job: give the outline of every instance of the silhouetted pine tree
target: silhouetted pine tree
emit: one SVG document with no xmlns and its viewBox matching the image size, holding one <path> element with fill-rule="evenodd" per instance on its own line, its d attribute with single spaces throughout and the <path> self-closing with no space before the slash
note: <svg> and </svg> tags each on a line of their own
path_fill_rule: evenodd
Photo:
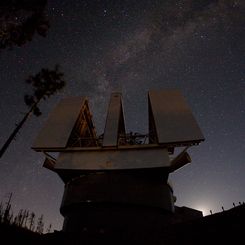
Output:
<svg viewBox="0 0 245 245">
<path fill-rule="evenodd" d="M 49 224 L 49 225 L 46 231 L 48 233 L 50 233 L 52 228 L 52 224 Z"/>
<path fill-rule="evenodd" d="M 21 227 L 22 227 L 23 223 L 23 209 L 20 209 L 20 210 L 17 216 L 17 225 Z"/>
<path fill-rule="evenodd" d="M 11 213 L 10 215 L 11 205 L 12 193 L 10 193 L 8 201 L 6 204 L 6 206 L 3 216 L 3 222 L 7 224 L 11 223 L 10 222 Z"/>
<path fill-rule="evenodd" d="M 38 219 L 36 231 L 37 233 L 42 234 L 43 233 L 44 225 L 43 219 L 43 215 L 41 215 Z"/>
<path fill-rule="evenodd" d="M 14 220 L 14 216 L 12 211 L 10 211 L 9 214 L 8 223 L 11 224 L 12 224 Z"/>
<path fill-rule="evenodd" d="M 27 225 L 27 222 L 29 214 L 29 211 L 25 210 L 24 209 L 23 220 L 23 225 L 26 229 Z"/>
<path fill-rule="evenodd" d="M 14 225 L 17 225 L 17 216 L 15 216 L 13 222 Z"/>
<path fill-rule="evenodd" d="M 35 227 L 34 222 L 35 224 L 35 214 L 36 213 L 32 212 L 31 213 L 29 216 L 29 229 L 33 231 Z"/>
<path fill-rule="evenodd" d="M 4 214 L 3 205 L 1 201 L 0 206 L 0 223 L 4 222 L 3 221 L 3 216 Z"/>
<path fill-rule="evenodd" d="M 16 127 L 7 140 L 0 151 L 0 158 L 2 156 L 25 122 L 32 113 L 37 116 L 41 116 L 41 112 L 38 106 L 41 100 L 45 100 L 49 97 L 61 90 L 65 86 L 65 82 L 63 79 L 64 74 L 59 70 L 59 66 L 57 64 L 53 70 L 47 69 L 42 69 L 40 72 L 33 76 L 32 75 L 25 81 L 31 85 L 33 90 L 33 94 L 29 95 L 25 95 L 24 98 L 25 104 L 29 107 L 29 111 L 25 114 L 23 118 L 16 126 Z"/>
</svg>

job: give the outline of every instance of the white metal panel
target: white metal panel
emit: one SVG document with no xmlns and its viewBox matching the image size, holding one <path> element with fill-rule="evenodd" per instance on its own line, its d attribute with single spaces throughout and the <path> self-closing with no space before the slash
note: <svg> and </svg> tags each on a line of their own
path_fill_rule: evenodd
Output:
<svg viewBox="0 0 245 245">
<path fill-rule="evenodd" d="M 124 126 L 124 120 L 122 106 L 121 98 L 121 94 L 119 93 L 112 93 L 110 100 L 106 121 L 105 129 L 104 131 L 103 146 L 117 146 L 118 142 L 118 136 L 120 129 L 120 120 L 122 120 L 123 129 L 121 130 L 125 131 Z"/>
<path fill-rule="evenodd" d="M 84 151 L 72 152 L 61 152 L 57 160 L 55 167 L 55 169 L 63 169 L 96 170 L 102 170 L 131 169 L 148 168 L 165 167 L 169 167 L 170 163 L 168 153 L 166 149 L 141 149 L 119 150 Z"/>
<path fill-rule="evenodd" d="M 79 97 L 72 97 L 70 98 L 66 98 L 61 100 L 55 108 L 50 114 L 45 124 L 39 133 L 33 145 L 32 149 L 39 150 L 53 148 L 65 148 L 70 135 L 78 117 L 82 107 L 86 99 Z"/>
<path fill-rule="evenodd" d="M 158 91 L 149 91 L 149 106 L 151 106 L 153 121 L 155 122 L 155 127 L 157 135 L 158 143 L 163 144 L 174 143 L 189 142 L 193 143 L 203 141 L 204 139 L 203 135 L 193 115 L 184 98 L 179 91 L 175 90 L 162 90 Z M 150 117 L 149 120 L 152 120 Z"/>
</svg>

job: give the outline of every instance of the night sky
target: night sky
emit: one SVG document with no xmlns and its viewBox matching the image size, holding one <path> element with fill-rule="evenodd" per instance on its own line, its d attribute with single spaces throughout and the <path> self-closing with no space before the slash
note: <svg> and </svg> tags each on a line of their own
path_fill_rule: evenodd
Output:
<svg viewBox="0 0 245 245">
<path fill-rule="evenodd" d="M 56 174 L 42 167 L 44 156 L 30 149 L 34 139 L 47 117 L 49 112 L 62 97 L 71 96 L 88 96 L 89 102 L 98 135 L 103 132 L 109 96 L 112 91 L 122 91 L 127 131 L 147 133 L 148 124 L 147 91 L 153 89 L 175 88 L 181 90 L 191 108 L 202 130 L 206 140 L 197 147 L 192 147 L 189 151 L 193 162 L 170 175 L 178 206 L 186 206 L 201 210 L 207 215 L 211 209 L 213 213 L 221 211 L 221 206 L 228 210 L 235 203 L 245 201 L 245 0 L 213 0 L 154 1 L 148 0 L 104 1 L 48 0 L 47 11 L 50 27 L 46 38 L 35 35 L 33 40 L 20 47 L 0 51 L 0 109 L 1 113 L 0 128 L 0 146 L 5 142 L 17 122 L 21 120 L 27 108 L 22 97 L 31 90 L 24 81 L 29 75 L 38 73 L 42 67 L 53 68 L 56 63 L 60 64 L 68 84 L 62 92 L 41 103 L 42 117 L 32 116 L 26 123 L 16 138 L 0 160 L 0 201 L 7 201 L 8 193 L 13 192 L 13 208 L 16 213 L 21 209 L 27 209 L 39 215 L 43 214 L 46 225 L 52 223 L 55 229 L 61 229 L 63 219 L 59 212 L 63 191 L 63 183 Z"/>
</svg>

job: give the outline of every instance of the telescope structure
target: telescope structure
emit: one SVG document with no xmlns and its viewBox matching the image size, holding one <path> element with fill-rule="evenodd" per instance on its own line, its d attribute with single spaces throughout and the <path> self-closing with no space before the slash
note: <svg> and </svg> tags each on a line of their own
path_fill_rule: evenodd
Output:
<svg viewBox="0 0 245 245">
<path fill-rule="evenodd" d="M 167 225 L 175 220 L 179 209 L 174 205 L 175 199 L 172 188 L 168 182 L 169 175 L 191 161 L 190 155 L 186 152 L 189 147 L 197 145 L 205 139 L 186 101 L 178 90 L 152 90 L 148 92 L 149 132 L 145 135 L 134 133 L 128 133 L 125 126 L 123 105 L 121 93 L 112 93 L 108 108 L 104 133 L 98 137 L 92 120 L 87 98 L 78 97 L 62 99 L 50 114 L 45 124 L 38 135 L 32 147 L 36 151 L 45 153 L 46 158 L 43 166 L 58 174 L 65 184 L 65 188 L 60 210 L 64 217 L 63 232 L 110 234 L 117 232 L 131 236 L 137 228 L 141 232 L 152 230 L 156 233 L 156 226 Z M 189 214 L 199 216 L 200 212 L 190 209 Z M 52 157 L 52 152 L 59 153 L 57 158 Z M 174 154 L 177 147 L 181 149 L 180 153 Z"/>
</svg>

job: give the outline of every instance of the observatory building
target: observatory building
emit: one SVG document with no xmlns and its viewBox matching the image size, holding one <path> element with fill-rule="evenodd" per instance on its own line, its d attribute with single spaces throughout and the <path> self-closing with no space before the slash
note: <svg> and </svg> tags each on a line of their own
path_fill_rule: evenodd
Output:
<svg viewBox="0 0 245 245">
<path fill-rule="evenodd" d="M 149 132 L 144 135 L 133 133 L 127 133 L 125 125 L 122 99 L 120 93 L 112 93 L 109 103 L 104 131 L 103 135 L 97 136 L 89 107 L 87 98 L 78 97 L 62 99 L 51 113 L 36 139 L 32 148 L 37 151 L 45 154 L 44 166 L 58 174 L 65 184 L 65 188 L 60 210 L 64 218 L 63 231 L 77 233 L 119 234 L 123 237 L 151 231 L 155 233 L 158 228 L 185 218 L 197 217 L 203 215 L 199 211 L 187 208 L 179 208 L 174 205 L 175 199 L 172 188 L 168 182 L 169 175 L 191 161 L 190 155 L 186 152 L 189 147 L 197 145 L 205 139 L 184 98 L 178 90 L 153 90 L 148 93 Z M 57 159 L 52 156 L 53 152 L 59 153 Z"/>
</svg>

